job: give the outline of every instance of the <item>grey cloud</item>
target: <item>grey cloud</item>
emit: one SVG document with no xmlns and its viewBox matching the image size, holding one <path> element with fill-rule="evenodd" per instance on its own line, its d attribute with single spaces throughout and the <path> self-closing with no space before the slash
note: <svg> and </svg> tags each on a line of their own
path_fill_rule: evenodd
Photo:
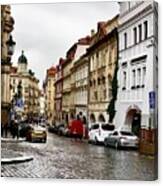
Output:
<svg viewBox="0 0 163 186">
<path fill-rule="evenodd" d="M 98 21 L 105 21 L 111 18 L 118 13 L 119 10 L 118 3 L 114 2 L 98 2 L 94 3 L 88 2 L 90 3 L 64 3 L 44 4 L 12 5 L 12 14 L 15 20 L 15 28 L 13 34 L 13 36 L 17 43 L 16 46 L 16 51 L 13 58 L 15 64 L 19 55 L 22 49 L 24 49 L 26 54 L 29 59 L 29 66 L 35 71 L 38 78 L 42 81 L 45 77 L 45 73 L 47 68 L 58 62 L 59 57 L 65 57 L 66 52 L 71 46 L 75 42 L 80 38 L 90 34 L 90 30 L 93 28 L 96 29 Z"/>
</svg>

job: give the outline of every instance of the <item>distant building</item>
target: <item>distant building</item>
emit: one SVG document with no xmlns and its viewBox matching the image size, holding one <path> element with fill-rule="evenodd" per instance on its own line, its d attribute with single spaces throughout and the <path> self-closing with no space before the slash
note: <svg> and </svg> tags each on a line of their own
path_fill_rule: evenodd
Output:
<svg viewBox="0 0 163 186">
<path fill-rule="evenodd" d="M 52 67 L 48 69 L 46 74 L 46 78 L 44 82 L 44 83 L 43 87 L 44 85 L 45 101 L 45 112 L 47 119 L 49 123 L 49 124 L 53 124 L 52 123 L 55 118 L 55 113 L 56 115 L 54 107 L 55 105 L 55 81 L 56 69 L 53 65 Z"/>
<path fill-rule="evenodd" d="M 39 80 L 35 77 L 34 72 L 31 71 L 33 70 L 28 70 L 28 61 L 25 55 L 23 50 L 21 55 L 18 59 L 18 63 L 17 67 L 13 66 L 11 67 L 10 76 L 10 90 L 11 94 L 10 101 L 12 101 L 17 93 L 18 93 L 18 87 L 19 83 L 21 83 L 22 89 L 23 109 L 23 115 L 25 118 L 36 117 L 39 115 L 40 111 L 39 96 L 40 98 Z"/>
<path fill-rule="evenodd" d="M 147 149 L 154 152 L 154 147 L 150 144 L 154 144 L 156 138 L 155 134 L 157 127 L 157 116 L 158 112 L 157 107 L 157 97 L 158 81 L 157 77 L 158 71 L 158 47 L 157 49 L 158 41 L 158 8 L 156 3 L 152 1 L 134 1 L 132 2 L 120 2 L 120 14 L 119 23 L 120 23 L 118 31 L 119 31 L 119 63 L 118 80 L 119 84 L 118 95 L 116 106 L 116 111 L 117 109 L 115 120 L 116 127 L 119 128 L 120 127 L 133 132 L 137 135 L 141 137 L 141 142 L 143 141 L 147 142 L 142 149 Z"/>
</svg>

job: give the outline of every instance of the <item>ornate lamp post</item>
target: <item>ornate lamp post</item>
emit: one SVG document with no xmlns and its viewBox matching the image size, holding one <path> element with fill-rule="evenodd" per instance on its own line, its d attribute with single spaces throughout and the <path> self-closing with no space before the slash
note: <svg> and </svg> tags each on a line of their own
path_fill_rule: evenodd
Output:
<svg viewBox="0 0 163 186">
<path fill-rule="evenodd" d="M 17 42 L 13 41 L 12 36 L 11 34 L 9 37 L 9 39 L 6 43 L 8 52 L 8 56 L 12 56 L 13 55 L 16 43 Z M 11 59 L 10 58 L 10 60 L 11 60 Z"/>
</svg>

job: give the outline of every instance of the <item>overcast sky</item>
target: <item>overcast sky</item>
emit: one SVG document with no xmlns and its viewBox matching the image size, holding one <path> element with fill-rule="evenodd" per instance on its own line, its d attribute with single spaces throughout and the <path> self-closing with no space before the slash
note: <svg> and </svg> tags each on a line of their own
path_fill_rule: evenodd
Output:
<svg viewBox="0 0 163 186">
<path fill-rule="evenodd" d="M 15 26 L 13 33 L 13 37 L 16 42 L 15 52 L 12 59 L 14 65 L 17 65 L 17 60 L 21 53 L 23 49 L 28 60 L 28 66 L 36 73 L 36 77 L 40 79 L 40 86 L 41 88 L 42 82 L 45 78 L 46 70 L 52 66 L 57 64 L 60 57 L 65 57 L 67 50 L 80 38 L 90 34 L 90 29 L 97 29 L 97 22 L 101 21 L 105 21 L 112 18 L 114 16 L 119 12 L 119 7 L 117 2 L 91 2 L 87 3 L 64 3 L 42 4 L 27 4 L 11 5 L 11 9 L 12 15 L 15 20 Z"/>
</svg>

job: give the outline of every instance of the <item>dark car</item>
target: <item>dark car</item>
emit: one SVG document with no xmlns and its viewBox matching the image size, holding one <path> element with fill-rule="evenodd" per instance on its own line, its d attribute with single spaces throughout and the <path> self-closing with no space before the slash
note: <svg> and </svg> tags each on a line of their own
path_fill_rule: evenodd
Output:
<svg viewBox="0 0 163 186">
<path fill-rule="evenodd" d="M 20 122 L 19 127 L 19 137 L 26 138 L 26 137 L 28 133 L 31 129 L 30 123 L 29 125 L 27 122 Z"/>
<path fill-rule="evenodd" d="M 52 133 L 57 133 L 57 129 L 56 125 L 51 125 L 48 127 L 48 131 Z"/>
<path fill-rule="evenodd" d="M 57 134 L 61 136 L 65 134 L 64 133 L 65 129 L 64 124 L 59 124 L 57 127 Z"/>
</svg>

